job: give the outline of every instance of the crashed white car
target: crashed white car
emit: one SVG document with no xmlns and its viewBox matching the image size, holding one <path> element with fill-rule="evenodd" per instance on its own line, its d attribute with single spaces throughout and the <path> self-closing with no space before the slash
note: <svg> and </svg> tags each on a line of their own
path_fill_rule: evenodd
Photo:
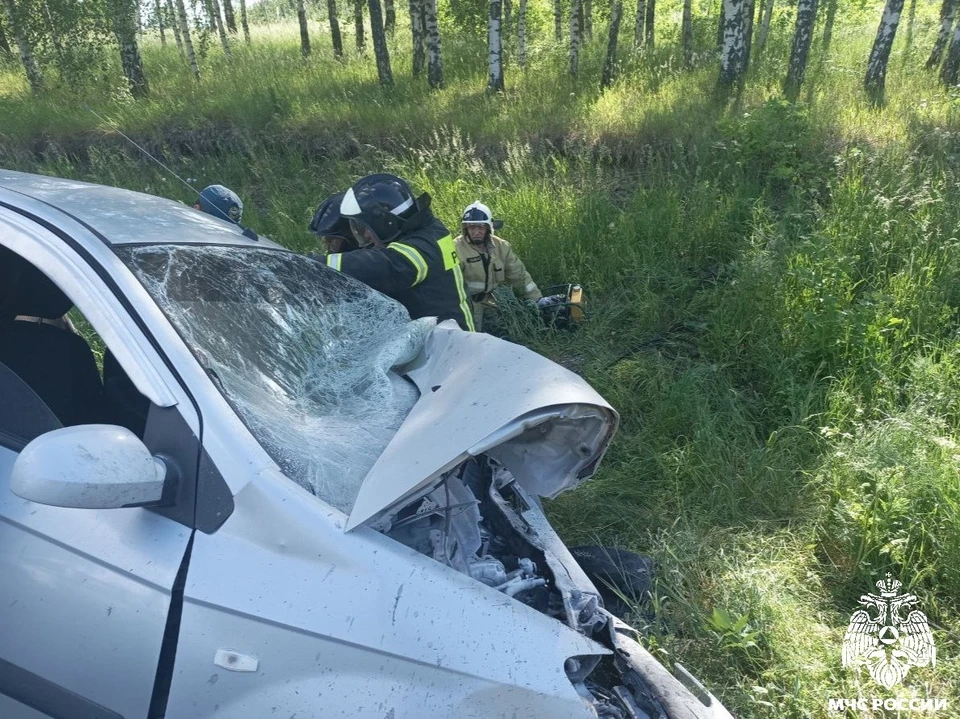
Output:
<svg viewBox="0 0 960 719">
<path fill-rule="evenodd" d="M 11 719 L 47 716 L 158 719 L 307 717 L 533 719 L 730 717 L 717 700 L 680 666 L 671 674 L 636 642 L 632 630 L 605 610 L 594 586 L 547 522 L 538 502 L 578 485 L 595 471 L 616 427 L 617 413 L 579 377 L 517 345 L 428 320 L 411 321 L 402 306 L 316 261 L 175 202 L 114 188 L 0 170 L 0 716 Z M 103 343 L 102 376 L 88 342 L 57 320 L 74 305 Z"/>
</svg>

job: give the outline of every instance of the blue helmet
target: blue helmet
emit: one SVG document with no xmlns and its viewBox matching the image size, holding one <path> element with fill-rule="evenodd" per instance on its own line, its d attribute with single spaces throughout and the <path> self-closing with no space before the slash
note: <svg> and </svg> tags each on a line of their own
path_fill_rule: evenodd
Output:
<svg viewBox="0 0 960 719">
<path fill-rule="evenodd" d="M 222 185 L 209 185 L 199 195 L 196 205 L 204 212 L 216 217 L 240 224 L 243 210 L 243 203 L 239 196 L 231 190 Z"/>
</svg>

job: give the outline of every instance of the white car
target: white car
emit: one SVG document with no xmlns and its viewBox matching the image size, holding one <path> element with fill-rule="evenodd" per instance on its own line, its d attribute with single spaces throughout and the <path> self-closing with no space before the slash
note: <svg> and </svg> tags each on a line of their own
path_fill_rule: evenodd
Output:
<svg viewBox="0 0 960 719">
<path fill-rule="evenodd" d="M 618 423 L 615 411 L 579 377 L 517 345 L 427 319 L 412 321 L 400 305 L 318 262 L 176 202 L 115 188 L 0 170 L 0 717 L 123 718 L 291 718 L 450 719 L 713 718 L 731 715 L 681 666 L 671 674 L 636 642 L 632 630 L 604 609 L 597 590 L 547 522 L 538 502 L 580 484 L 594 472 Z M 74 305 L 104 344 L 102 379 L 88 342 L 56 322 Z"/>
</svg>

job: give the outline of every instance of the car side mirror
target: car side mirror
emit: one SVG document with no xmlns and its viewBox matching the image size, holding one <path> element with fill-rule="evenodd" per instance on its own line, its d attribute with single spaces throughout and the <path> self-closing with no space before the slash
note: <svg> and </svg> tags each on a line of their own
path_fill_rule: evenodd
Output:
<svg viewBox="0 0 960 719">
<path fill-rule="evenodd" d="M 103 509 L 160 504 L 168 471 L 166 463 L 161 459 L 153 456 L 141 440 L 126 428 L 113 425 L 82 425 L 53 430 L 37 437 L 25 446 L 14 463 L 10 478 L 10 489 L 18 496 L 37 503 L 61 507 Z"/>
<path fill-rule="evenodd" d="M 504 220 L 494 219 L 492 222 L 493 229 L 496 230 L 501 230 L 504 225 Z"/>
</svg>

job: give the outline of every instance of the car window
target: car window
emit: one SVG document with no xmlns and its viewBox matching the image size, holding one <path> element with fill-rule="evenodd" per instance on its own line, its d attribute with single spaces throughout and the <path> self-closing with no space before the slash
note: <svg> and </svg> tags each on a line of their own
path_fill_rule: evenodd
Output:
<svg viewBox="0 0 960 719">
<path fill-rule="evenodd" d="M 116 253 L 128 264 L 164 312 L 254 436 L 288 476 L 332 505 L 348 513 L 363 479 L 419 397 L 415 386 L 390 369 L 417 356 L 434 320 L 411 320 L 402 305 L 313 259 L 281 250 L 237 247 L 164 245 L 117 248 Z"/>
<path fill-rule="evenodd" d="M 28 443 L 40 435 L 61 427 L 61 423 L 49 408 L 23 380 L 4 364 L 0 363 L 0 445 L 18 452 Z"/>
</svg>

